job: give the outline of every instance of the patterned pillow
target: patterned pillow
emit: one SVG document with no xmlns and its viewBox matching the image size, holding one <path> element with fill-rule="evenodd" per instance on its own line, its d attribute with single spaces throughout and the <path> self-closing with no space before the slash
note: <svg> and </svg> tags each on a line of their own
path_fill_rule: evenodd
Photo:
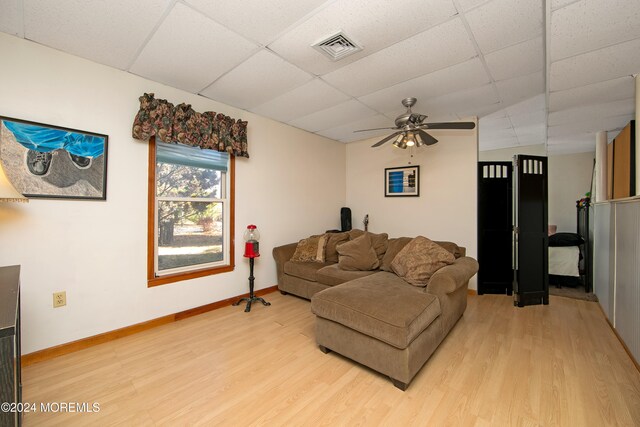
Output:
<svg viewBox="0 0 640 427">
<path fill-rule="evenodd" d="M 409 283 L 413 285 L 422 287 L 427 285 L 428 281 L 435 272 L 446 265 L 452 264 L 455 260 L 454 255 L 434 242 L 422 236 L 418 236 L 410 242 L 396 255 L 391 264 L 392 271 Z"/>
<path fill-rule="evenodd" d="M 300 240 L 290 261 L 303 262 L 318 262 L 322 263 L 325 262 L 325 250 L 328 239 L 326 234 L 310 236 L 309 238 Z"/>
</svg>

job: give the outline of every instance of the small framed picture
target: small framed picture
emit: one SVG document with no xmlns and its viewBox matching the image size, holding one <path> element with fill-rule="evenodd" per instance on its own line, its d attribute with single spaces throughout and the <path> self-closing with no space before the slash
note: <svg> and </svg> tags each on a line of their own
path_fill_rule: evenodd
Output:
<svg viewBox="0 0 640 427">
<path fill-rule="evenodd" d="M 419 195 L 420 184 L 419 175 L 419 166 L 408 166 L 404 167 L 385 168 L 385 197 L 418 197 Z"/>
<path fill-rule="evenodd" d="M 30 198 L 83 199 L 106 200 L 107 160 L 108 136 L 101 134 L 0 116 L 0 161 L 7 176 L 17 190 Z"/>
</svg>

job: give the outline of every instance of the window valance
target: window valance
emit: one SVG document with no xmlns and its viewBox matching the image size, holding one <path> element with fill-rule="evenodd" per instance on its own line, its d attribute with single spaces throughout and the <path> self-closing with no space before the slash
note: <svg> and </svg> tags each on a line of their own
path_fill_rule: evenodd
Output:
<svg viewBox="0 0 640 427">
<path fill-rule="evenodd" d="M 132 131 L 132 137 L 141 140 L 147 140 L 152 136 L 165 143 L 180 143 L 186 145 L 226 152 L 234 156 L 249 157 L 247 143 L 247 121 L 232 118 L 221 113 L 211 112 L 199 113 L 192 109 L 190 105 L 182 103 L 176 106 L 163 99 L 156 99 L 153 93 L 145 94 L 139 98 L 140 108 L 134 120 Z"/>
</svg>

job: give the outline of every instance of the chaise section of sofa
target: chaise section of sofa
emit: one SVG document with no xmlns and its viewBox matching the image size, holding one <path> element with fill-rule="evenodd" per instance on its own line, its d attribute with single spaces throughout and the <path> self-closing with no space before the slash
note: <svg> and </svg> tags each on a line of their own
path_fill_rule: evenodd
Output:
<svg viewBox="0 0 640 427">
<path fill-rule="evenodd" d="M 425 283 L 412 284 L 393 272 L 392 263 L 394 259 L 413 238 L 403 237 L 389 240 L 384 253 L 378 253 L 381 258 L 380 269 L 368 271 L 344 271 L 336 262 L 301 262 L 291 261 L 297 244 L 286 245 L 274 249 L 273 253 L 277 263 L 278 285 L 281 292 L 294 294 L 311 300 L 311 310 L 316 316 L 316 341 L 323 352 L 334 351 L 390 377 L 395 386 L 404 390 L 455 325 L 466 310 L 468 282 L 478 270 L 478 261 L 465 256 L 465 249 L 451 242 L 434 242 L 451 254 L 449 264 L 437 269 Z"/>
</svg>

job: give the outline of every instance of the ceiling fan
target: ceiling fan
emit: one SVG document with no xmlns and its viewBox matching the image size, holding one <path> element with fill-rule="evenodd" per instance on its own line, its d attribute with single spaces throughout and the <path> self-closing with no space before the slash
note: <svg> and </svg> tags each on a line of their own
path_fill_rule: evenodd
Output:
<svg viewBox="0 0 640 427">
<path fill-rule="evenodd" d="M 399 116 L 395 120 L 395 127 L 377 128 L 371 129 L 357 130 L 354 132 L 362 132 L 366 131 L 387 129 L 396 131 L 375 144 L 371 147 L 377 147 L 395 138 L 393 145 L 399 148 L 405 149 L 412 146 L 433 145 L 439 141 L 424 130 L 431 129 L 471 129 L 475 128 L 475 122 L 455 122 L 423 123 L 427 116 L 419 114 L 412 113 L 411 108 L 417 102 L 416 98 L 410 97 L 402 100 L 402 104 L 407 108 L 407 112 Z"/>
</svg>

